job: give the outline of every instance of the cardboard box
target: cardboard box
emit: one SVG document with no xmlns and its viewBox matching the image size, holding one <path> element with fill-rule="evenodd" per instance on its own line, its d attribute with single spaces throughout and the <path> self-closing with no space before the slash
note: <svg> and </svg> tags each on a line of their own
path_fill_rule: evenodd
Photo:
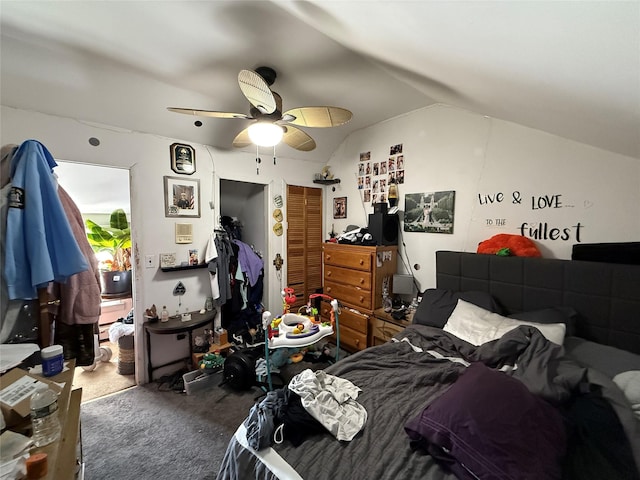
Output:
<svg viewBox="0 0 640 480">
<path fill-rule="evenodd" d="M 222 344 L 214 344 L 210 346 L 209 351 L 209 352 L 213 353 L 218 352 L 222 354 L 226 354 L 229 349 L 234 346 L 230 343 L 226 343 Z"/>
<path fill-rule="evenodd" d="M 214 331 L 213 339 L 213 343 L 219 345 L 223 345 L 227 343 L 228 342 L 228 338 L 227 331 L 223 329 L 222 329 L 218 331 Z"/>
<path fill-rule="evenodd" d="M 193 353 L 192 356 L 192 366 L 191 364 L 192 369 L 198 369 L 199 367 L 199 362 L 203 359 L 204 355 L 204 353 Z"/>
<path fill-rule="evenodd" d="M 30 399 L 38 383 L 46 383 L 59 395 L 63 388 L 57 384 L 52 380 L 37 376 L 30 375 L 25 371 L 19 368 L 15 368 L 0 377 L 0 407 L 8 428 L 26 422 L 30 415 Z"/>
</svg>

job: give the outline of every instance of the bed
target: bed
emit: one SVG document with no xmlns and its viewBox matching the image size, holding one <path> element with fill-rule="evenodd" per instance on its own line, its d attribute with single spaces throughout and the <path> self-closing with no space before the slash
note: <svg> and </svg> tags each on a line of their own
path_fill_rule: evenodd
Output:
<svg viewBox="0 0 640 480">
<path fill-rule="evenodd" d="M 518 257 L 505 257 L 439 250 L 436 254 L 437 287 L 425 291 L 412 324 L 387 343 L 360 351 L 327 368 L 322 375 L 350 382 L 361 391 L 348 400 L 366 411 L 366 422 L 350 441 L 338 440 L 335 432 L 295 429 L 285 422 L 283 442 L 258 450 L 250 448 L 243 423 L 229 444 L 217 479 L 349 479 L 564 478 L 640 478 L 640 398 L 640 265 Z M 300 439 L 289 441 L 294 432 Z"/>
</svg>

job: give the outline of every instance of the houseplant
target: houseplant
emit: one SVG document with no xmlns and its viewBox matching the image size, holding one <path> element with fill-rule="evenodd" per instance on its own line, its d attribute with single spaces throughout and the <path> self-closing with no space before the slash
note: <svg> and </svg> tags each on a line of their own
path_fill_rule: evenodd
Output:
<svg viewBox="0 0 640 480">
<path fill-rule="evenodd" d="M 127 294 L 131 292 L 131 243 L 130 228 L 126 214 L 123 209 L 115 209 L 110 216 L 109 227 L 102 226 L 88 218 L 85 222 L 89 243 L 98 256 L 102 280 L 102 293 L 106 295 L 114 295 Z"/>
</svg>

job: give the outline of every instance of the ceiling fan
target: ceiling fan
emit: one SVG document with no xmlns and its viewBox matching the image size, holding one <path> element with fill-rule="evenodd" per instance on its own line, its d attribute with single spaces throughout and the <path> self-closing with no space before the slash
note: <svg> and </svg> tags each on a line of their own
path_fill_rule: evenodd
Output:
<svg viewBox="0 0 640 480">
<path fill-rule="evenodd" d="M 352 118 L 352 112 L 343 108 L 330 106 L 309 106 L 293 108 L 282 113 L 282 99 L 279 94 L 271 90 L 270 86 L 274 83 L 277 75 L 272 68 L 263 66 L 254 70 L 240 70 L 238 77 L 239 87 L 251 106 L 248 114 L 170 107 L 166 108 L 173 112 L 192 115 L 228 119 L 246 119 L 255 121 L 236 136 L 232 145 L 237 148 L 243 148 L 253 143 L 260 146 L 271 146 L 277 144 L 281 140 L 291 147 L 301 151 L 310 151 L 316 148 L 316 144 L 312 137 L 296 126 L 318 128 L 336 127 L 346 123 Z M 274 139 L 262 140 L 257 137 L 256 131 L 262 128 L 269 129 L 277 135 Z"/>
</svg>

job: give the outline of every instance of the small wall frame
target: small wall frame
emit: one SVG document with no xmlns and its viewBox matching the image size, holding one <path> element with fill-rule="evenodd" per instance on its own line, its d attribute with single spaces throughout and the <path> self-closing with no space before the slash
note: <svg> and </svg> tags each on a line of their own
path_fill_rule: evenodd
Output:
<svg viewBox="0 0 640 480">
<path fill-rule="evenodd" d="M 333 216 L 334 219 L 343 219 L 347 218 L 347 197 L 334 197 Z"/>
<path fill-rule="evenodd" d="M 198 218 L 201 216 L 199 179 L 188 179 L 177 177 L 164 176 L 164 189 L 165 217 L 193 217 Z"/>
<path fill-rule="evenodd" d="M 191 175 L 196 171 L 195 149 L 191 146 L 186 144 L 174 143 L 170 146 L 171 168 L 176 174 Z"/>
</svg>

